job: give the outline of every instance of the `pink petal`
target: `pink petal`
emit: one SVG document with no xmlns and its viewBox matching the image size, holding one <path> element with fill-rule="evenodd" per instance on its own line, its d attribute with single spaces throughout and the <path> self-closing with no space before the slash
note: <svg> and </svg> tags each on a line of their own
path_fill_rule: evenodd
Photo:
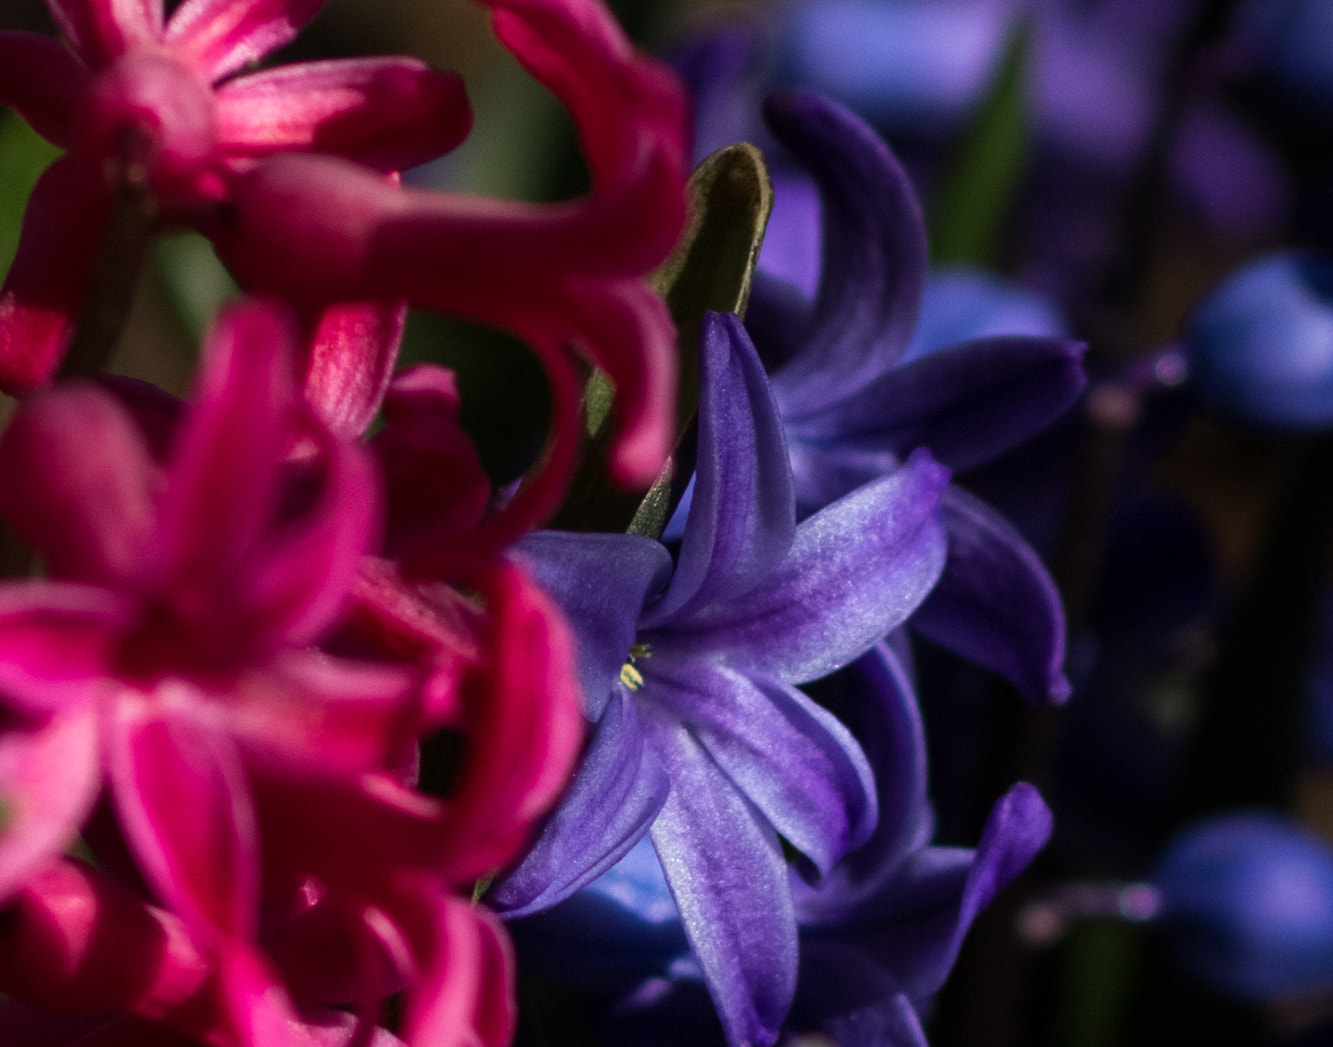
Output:
<svg viewBox="0 0 1333 1047">
<path fill-rule="evenodd" d="M 238 750 L 226 733 L 180 712 L 202 704 L 202 696 L 181 681 L 167 681 L 143 701 L 122 697 L 106 730 L 106 758 L 120 822 L 143 871 L 159 896 L 195 930 L 210 938 L 247 940 L 256 930 L 258 898 L 258 843 L 250 794 Z"/>
<path fill-rule="evenodd" d="M 89 279 L 110 204 L 107 192 L 78 160 L 67 156 L 53 163 L 40 178 L 29 201 L 17 254 L 0 293 L 0 390 L 13 395 L 29 390 L 50 380 L 69 345 L 75 317 Z"/>
<path fill-rule="evenodd" d="M 31 1005 L 64 1010 L 75 1002 L 81 1010 L 119 1010 L 158 1019 L 187 1004 L 206 985 L 212 968 L 179 919 L 161 909 L 149 906 L 97 871 L 70 861 L 59 861 L 34 878 L 9 903 L 0 936 L 0 991 Z"/>
<path fill-rule="evenodd" d="M 461 79 L 455 74 L 436 72 L 419 60 L 403 57 L 372 57 L 285 65 L 228 81 L 217 90 L 219 137 L 226 155 L 234 161 L 249 160 L 280 151 L 309 151 L 329 153 L 360 161 L 382 171 L 403 170 L 437 158 L 458 146 L 471 128 L 472 116 Z"/>
<path fill-rule="evenodd" d="M 39 392 L 24 402 L 0 438 L 0 509 L 18 534 L 44 554 L 50 576 L 131 589 L 152 570 L 155 497 L 161 478 L 133 419 L 110 395 L 95 386 L 66 386 Z"/>
<path fill-rule="evenodd" d="M 238 637 L 217 637 L 219 643 L 234 643 L 257 628 L 248 607 L 234 607 L 235 593 L 277 508 L 279 469 L 298 410 L 293 370 L 297 334 L 289 315 L 274 303 L 245 302 L 223 311 L 207 341 L 193 408 L 179 433 L 161 508 L 159 531 L 174 610 L 200 633 L 225 627 L 237 630 Z M 222 621 L 230 611 L 238 617 L 234 623 Z"/>
<path fill-rule="evenodd" d="M 76 836 L 98 792 L 100 774 L 95 705 L 89 701 L 57 716 L 38 728 L 9 730 L 0 735 L 0 900 L 6 901 L 47 864 L 51 864 Z"/>
<path fill-rule="evenodd" d="M 469 745 L 454 798 L 453 833 L 468 845 L 453 855 L 445 875 L 456 883 L 491 872 L 512 860 L 537 822 L 568 784 L 585 731 L 574 656 L 573 638 L 565 621 L 539 586 L 513 565 L 504 565 L 478 586 L 486 599 L 491 633 L 490 663 L 467 688 Z"/>
<path fill-rule="evenodd" d="M 314 17 L 324 0 L 187 0 L 171 16 L 164 34 L 165 41 L 176 53 L 188 56 L 198 63 L 210 80 L 216 83 L 242 67 L 270 53 L 293 38 Z"/>
<path fill-rule="evenodd" d="M 39 34 L 23 32 L 0 32 L 0 103 L 13 109 L 40 134 L 54 144 L 68 148 L 72 134 L 75 106 L 90 77 L 88 70 L 57 41 Z"/>
<path fill-rule="evenodd" d="M 0 705 L 38 718 L 93 700 L 104 685 L 117 645 L 133 621 L 137 606 L 108 590 L 71 583 L 31 581 L 0 584 Z"/>
<path fill-rule="evenodd" d="M 320 421 L 341 439 L 357 439 L 366 432 L 379 409 L 393 375 L 407 314 L 405 303 L 371 303 L 338 304 L 320 312 L 309 340 L 305 374 L 305 395 Z"/>
<path fill-rule="evenodd" d="M 392 915 L 409 939 L 418 968 L 410 990 L 403 1024 L 404 1040 L 412 1047 L 504 1047 L 513 1035 L 515 1008 L 512 996 L 514 975 L 511 947 L 503 929 L 489 912 L 462 899 L 432 895 L 427 889 L 398 902 Z"/>
<path fill-rule="evenodd" d="M 95 71 L 99 71 L 132 48 L 155 44 L 161 36 L 163 15 L 161 0 L 47 0 L 47 6 L 75 53 Z"/>
</svg>

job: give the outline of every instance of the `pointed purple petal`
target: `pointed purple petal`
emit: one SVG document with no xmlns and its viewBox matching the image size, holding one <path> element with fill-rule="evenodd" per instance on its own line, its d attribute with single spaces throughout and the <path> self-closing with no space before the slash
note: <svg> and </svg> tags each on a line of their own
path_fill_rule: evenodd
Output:
<svg viewBox="0 0 1333 1047">
<path fill-rule="evenodd" d="M 815 886 L 793 878 L 793 892 L 802 926 L 839 923 L 854 917 L 855 910 L 892 884 L 906 855 L 926 845 L 935 825 L 927 794 L 926 744 L 921 715 L 911 680 L 900 658 L 888 643 L 879 643 L 864 657 L 820 687 L 820 698 L 827 697 L 827 688 L 839 683 L 848 694 L 834 706 L 842 714 L 844 703 L 852 705 L 846 717 L 874 770 L 880 818 L 869 840 L 842 860 Z"/>
<path fill-rule="evenodd" d="M 56 859 L 76 837 L 98 793 L 100 773 L 96 704 L 92 701 L 78 704 L 39 727 L 10 729 L 0 734 L 0 902 L 5 900 L 31 876 Z"/>
<path fill-rule="evenodd" d="M 567 898 L 614 866 L 644 834 L 665 802 L 671 784 L 656 757 L 645 748 L 634 699 L 621 687 L 608 705 L 569 788 L 554 813 L 546 821 L 522 862 L 491 889 L 485 902 L 509 919 L 544 911 Z"/>
<path fill-rule="evenodd" d="M 293 38 L 314 17 L 324 0 L 186 0 L 172 15 L 165 29 L 164 41 L 174 51 L 192 58 L 201 66 L 209 80 L 216 83 L 242 67 L 270 53 Z"/>
<path fill-rule="evenodd" d="M 823 225 L 824 242 L 821 280 L 806 348 L 774 377 L 775 392 L 787 418 L 800 418 L 828 408 L 890 368 L 909 343 L 916 326 L 924 284 L 927 250 L 920 204 L 901 166 L 875 132 L 844 108 L 816 96 L 791 92 L 770 96 L 764 109 L 768 125 L 820 184 L 824 204 Z"/>
<path fill-rule="evenodd" d="M 13 109 L 36 131 L 54 144 L 67 148 L 74 131 L 74 116 L 76 104 L 90 77 L 88 70 L 58 41 L 36 33 L 0 31 L 0 104 Z"/>
<path fill-rule="evenodd" d="M 639 536 L 558 532 L 542 532 L 527 537 L 515 547 L 523 564 L 557 603 L 573 627 L 578 647 L 578 660 L 585 715 L 594 722 L 601 719 L 635 640 L 638 620 L 645 602 L 665 584 L 671 569 L 670 556 L 660 544 Z"/>
<path fill-rule="evenodd" d="M 109 197 L 80 160 L 66 155 L 51 165 L 40 177 L 28 203 L 17 253 L 0 292 L 0 389 L 11 395 L 28 391 L 51 380 L 72 338 L 74 320 L 90 276 L 109 205 Z"/>
<path fill-rule="evenodd" d="M 1039 556 L 1004 518 L 980 500 L 956 487 L 949 487 L 941 500 L 942 518 L 949 538 L 948 557 L 940 581 L 913 617 L 911 627 L 928 638 L 1008 678 L 1029 701 L 1059 704 L 1068 699 L 1071 688 L 1063 673 L 1066 626 L 1060 595 Z"/>
<path fill-rule="evenodd" d="M 163 15 L 162 0 L 47 0 L 47 7 L 76 54 L 98 72 L 132 47 L 155 44 L 161 36 Z"/>
<path fill-rule="evenodd" d="M 693 658 L 677 659 L 666 653 L 644 660 L 645 694 L 688 726 L 694 738 L 730 780 L 779 833 L 812 861 L 822 875 L 849 850 L 864 842 L 875 824 L 877 814 L 873 774 L 860 747 L 840 721 L 795 689 L 769 679 L 749 677 L 724 666 L 712 666 Z"/>
<path fill-rule="evenodd" d="M 645 629 L 694 608 L 748 591 L 775 568 L 789 550 L 795 533 L 795 505 L 785 437 L 764 370 L 737 316 L 711 312 L 704 317 L 700 351 L 700 393 L 697 462 L 692 501 L 676 570 L 667 593 L 642 618 Z"/>
<path fill-rule="evenodd" d="M 673 789 L 650 832 L 693 952 L 699 962 L 730 1044 L 770 1045 L 775 1041 L 794 994 L 797 962 L 797 936 L 785 861 L 776 834 L 683 725 L 652 722 L 649 743 L 666 767 Z"/>
<path fill-rule="evenodd" d="M 106 757 L 120 822 L 146 876 L 164 902 L 207 938 L 251 939 L 258 926 L 258 841 L 249 789 L 236 745 L 225 733 L 180 713 L 179 705 L 201 705 L 206 699 L 183 682 L 167 681 L 159 685 L 159 692 L 177 690 L 177 694 L 157 693 L 151 701 L 121 700 L 106 730 Z"/>
<path fill-rule="evenodd" d="M 816 679 L 846 665 L 903 622 L 916 609 L 938 579 L 945 560 L 946 542 L 937 507 L 949 473 L 920 451 L 892 475 L 862 487 L 799 525 L 790 554 L 758 590 L 704 609 L 662 631 L 665 643 L 720 657 L 792 684 Z M 642 638 L 653 643 L 652 633 Z"/>
<path fill-rule="evenodd" d="M 990 460 L 1041 431 L 1073 405 L 1086 384 L 1082 343 L 1058 338 L 1001 337 L 970 341 L 933 353 L 882 375 L 837 405 L 837 409 L 791 425 L 792 439 L 807 445 L 816 456 L 821 443 L 896 454 L 900 459 L 917 446 L 927 446 L 943 464 L 960 471 Z"/>
<path fill-rule="evenodd" d="M 929 1047 L 917 1013 L 891 974 L 880 967 L 861 950 L 838 941 L 816 939 L 802 942 L 799 986 L 791 1022 L 792 1027 L 804 1030 L 818 1029 L 833 1037 L 839 1047 Z"/>
<path fill-rule="evenodd" d="M 325 152 L 353 159 L 386 172 L 403 170 L 431 161 L 455 148 L 470 131 L 472 117 L 461 79 L 455 74 L 436 72 L 417 59 L 402 57 L 370 57 L 283 65 L 224 83 L 216 92 L 218 107 L 218 138 L 225 155 L 232 160 L 247 160 L 285 150 Z"/>
</svg>

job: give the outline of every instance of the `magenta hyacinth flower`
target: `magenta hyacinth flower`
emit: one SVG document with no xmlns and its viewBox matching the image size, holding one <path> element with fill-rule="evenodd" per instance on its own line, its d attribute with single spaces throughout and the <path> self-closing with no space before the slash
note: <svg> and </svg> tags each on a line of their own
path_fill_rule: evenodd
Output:
<svg viewBox="0 0 1333 1047">
<path fill-rule="evenodd" d="M 0 791 L 7 817 L 0 835 L 0 896 L 11 895 L 76 837 L 104 779 L 137 868 L 155 893 L 210 948 L 230 958 L 224 977 L 243 1009 L 264 1006 L 265 995 L 235 989 L 265 978 L 251 947 L 258 929 L 261 874 L 255 777 L 354 776 L 401 760 L 412 740 L 420 673 L 409 666 L 334 658 L 311 647 L 335 626 L 377 527 L 379 495 L 373 468 L 364 450 L 328 437 L 305 408 L 294 376 L 295 332 L 277 307 L 250 304 L 225 313 L 207 347 L 196 404 L 178 424 L 166 466 L 159 464 L 131 414 L 103 388 L 78 383 L 35 394 L 16 414 L 0 443 L 0 511 L 44 556 L 48 577 L 0 586 L 0 689 L 9 727 L 0 737 Z M 319 450 L 315 457 L 290 459 L 289 448 L 303 436 Z"/>
<path fill-rule="evenodd" d="M 591 193 L 577 200 L 538 205 L 392 187 L 359 167 L 332 158 L 292 154 L 263 161 L 236 181 L 227 223 L 211 231 L 224 259 L 245 285 L 314 307 L 342 301 L 395 299 L 511 332 L 527 343 L 543 362 L 551 388 L 553 428 L 546 465 L 509 503 L 505 527 L 488 532 L 492 552 L 543 520 L 558 503 L 575 460 L 582 428 L 579 413 L 582 383 L 571 349 L 605 370 L 615 383 L 618 430 L 608 461 L 615 480 L 645 486 L 658 474 L 674 436 L 675 330 L 665 306 L 644 280 L 666 257 L 684 228 L 688 140 L 684 92 L 669 69 L 635 52 L 607 10 L 593 0 L 489 0 L 496 37 L 570 110 L 591 176 Z M 441 564 L 416 564 L 422 570 L 445 573 Z"/>
<path fill-rule="evenodd" d="M 11 106 L 48 140 L 69 151 L 42 176 L 29 205 L 17 257 L 0 293 L 0 387 L 12 394 L 48 381 L 64 353 L 115 193 L 131 185 L 147 191 L 160 223 L 193 225 L 228 199 L 228 182 L 263 157 L 297 149 L 343 156 L 382 172 L 394 172 L 432 159 L 455 147 L 470 130 L 471 114 L 458 76 L 434 72 L 417 59 L 393 57 L 319 61 L 242 74 L 244 68 L 286 43 L 315 15 L 323 0 L 187 0 L 164 22 L 163 0 L 52 0 L 48 5 L 68 44 L 28 32 L 0 32 L 0 104 Z"/>
</svg>

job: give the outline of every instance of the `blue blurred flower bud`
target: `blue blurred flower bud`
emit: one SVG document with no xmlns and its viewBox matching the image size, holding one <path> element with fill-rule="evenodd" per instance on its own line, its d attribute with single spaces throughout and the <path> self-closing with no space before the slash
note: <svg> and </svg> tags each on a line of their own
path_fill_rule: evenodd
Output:
<svg viewBox="0 0 1333 1047">
<path fill-rule="evenodd" d="M 1222 815 L 1196 824 L 1175 839 L 1159 865 L 1155 881 L 1161 893 L 1162 921 L 1183 963 L 1202 980 L 1227 993 L 1250 999 L 1268 999 L 1333 984 L 1333 848 L 1289 819 L 1273 814 L 1247 812 Z"/>
<path fill-rule="evenodd" d="M 1333 262 L 1324 257 L 1299 252 L 1279 252 L 1254 260 L 1230 275 L 1197 307 L 1188 322 L 1185 337 L 1192 387 L 1203 400 L 1253 423 L 1292 429 L 1319 428 L 1333 424 Z"/>
<path fill-rule="evenodd" d="M 1333 114 L 1333 51 L 1328 44 L 1333 35 L 1333 5 L 1324 0 L 1251 0 L 1241 6 L 1235 21 L 1235 35 L 1252 49 L 1261 73 L 1281 88 L 1299 96 L 1307 104 L 1306 116 L 1311 104 L 1325 116 Z"/>
</svg>

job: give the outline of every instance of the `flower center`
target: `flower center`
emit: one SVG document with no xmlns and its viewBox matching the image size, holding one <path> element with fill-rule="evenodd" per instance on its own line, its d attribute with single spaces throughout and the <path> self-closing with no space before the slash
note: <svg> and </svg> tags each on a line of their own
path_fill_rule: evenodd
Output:
<svg viewBox="0 0 1333 1047">
<path fill-rule="evenodd" d="M 145 186 L 165 204 L 207 195 L 205 185 L 212 175 L 211 167 L 217 152 L 217 124 L 212 88 L 200 76 L 165 52 L 140 48 L 123 56 L 93 80 L 85 97 L 78 130 L 77 150 L 98 166 L 110 186 Z"/>
<path fill-rule="evenodd" d="M 648 643 L 636 642 L 630 649 L 627 658 L 620 671 L 620 680 L 630 691 L 637 692 L 643 687 L 644 682 L 641 672 L 636 667 L 636 663 L 651 656 L 652 650 Z"/>
</svg>

